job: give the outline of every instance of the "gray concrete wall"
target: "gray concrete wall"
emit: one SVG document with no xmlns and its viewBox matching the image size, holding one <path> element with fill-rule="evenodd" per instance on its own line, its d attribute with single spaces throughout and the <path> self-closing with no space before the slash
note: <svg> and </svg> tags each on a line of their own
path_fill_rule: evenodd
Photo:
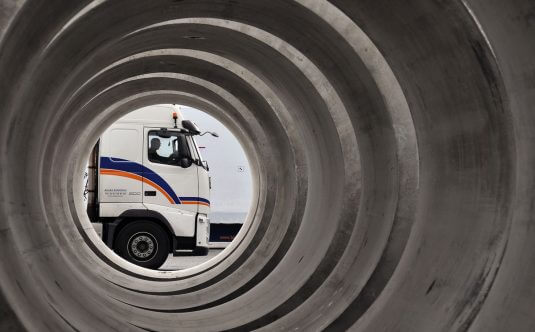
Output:
<svg viewBox="0 0 535 332">
<path fill-rule="evenodd" d="M 318 330 L 341 331 L 534 331 L 532 280 L 535 276 L 533 229 L 535 193 L 535 112 L 531 111 L 535 100 L 535 8 L 530 0 L 403 1 L 305 0 L 224 0 L 0 1 L 0 232 L 3 248 L 0 260 L 0 329 L 39 331 L 181 331 Z M 217 257 L 192 269 L 180 271 L 148 271 L 121 260 L 99 240 L 82 208 L 79 179 L 89 150 L 105 127 L 131 109 L 157 103 L 177 103 L 205 110 L 227 125 L 241 142 L 251 165 L 254 184 L 253 206 L 238 238 Z"/>
</svg>

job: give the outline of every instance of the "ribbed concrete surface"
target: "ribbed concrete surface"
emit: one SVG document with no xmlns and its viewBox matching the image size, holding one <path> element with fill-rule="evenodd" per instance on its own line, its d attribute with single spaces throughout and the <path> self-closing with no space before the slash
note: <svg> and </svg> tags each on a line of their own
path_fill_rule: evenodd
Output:
<svg viewBox="0 0 535 332">
<path fill-rule="evenodd" d="M 531 0 L 396 1 L 380 0 L 116 0 L 74 1 L 0 0 L 0 287 L 0 329 L 39 331 L 251 331 L 318 331 L 534 331 L 535 281 L 535 111 L 535 6 Z M 208 111 L 225 123 L 242 142 L 254 171 L 255 197 L 248 221 L 236 241 L 217 258 L 190 270 L 169 272 L 144 270 L 119 259 L 99 241 L 82 209 L 77 186 L 86 153 L 106 126 L 132 108 L 167 102 L 185 104 Z"/>
</svg>

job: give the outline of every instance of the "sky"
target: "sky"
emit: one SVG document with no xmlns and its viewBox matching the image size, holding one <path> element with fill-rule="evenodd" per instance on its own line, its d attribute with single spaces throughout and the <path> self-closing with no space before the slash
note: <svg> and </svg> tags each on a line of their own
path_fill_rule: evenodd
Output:
<svg viewBox="0 0 535 332">
<path fill-rule="evenodd" d="M 228 213 L 244 213 L 248 212 L 251 202 L 252 192 L 252 184 L 251 175 L 248 162 L 244 152 L 238 141 L 230 131 L 220 122 L 208 114 L 196 109 L 185 106 L 180 106 L 181 112 L 184 119 L 191 120 L 196 123 L 202 132 L 207 131 L 217 132 L 220 137 L 216 138 L 208 134 L 201 137 L 196 136 L 197 145 L 201 148 L 201 153 L 209 165 L 212 184 L 211 195 L 211 213 L 223 212 Z"/>
</svg>

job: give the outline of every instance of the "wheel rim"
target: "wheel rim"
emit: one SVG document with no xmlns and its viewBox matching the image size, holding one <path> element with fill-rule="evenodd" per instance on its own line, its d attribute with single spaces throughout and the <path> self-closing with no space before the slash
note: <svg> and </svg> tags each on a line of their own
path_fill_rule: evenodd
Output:
<svg viewBox="0 0 535 332">
<path fill-rule="evenodd" d="M 140 233 L 137 233 L 131 236 L 127 244 L 128 253 L 134 260 L 139 261 L 147 261 L 153 258 L 157 252 L 158 246 L 157 242 L 154 236 L 149 233 L 144 232 Z"/>
</svg>

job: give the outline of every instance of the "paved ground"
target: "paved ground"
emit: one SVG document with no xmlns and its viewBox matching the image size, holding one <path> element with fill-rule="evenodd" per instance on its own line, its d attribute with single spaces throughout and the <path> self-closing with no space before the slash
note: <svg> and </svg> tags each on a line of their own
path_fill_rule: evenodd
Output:
<svg viewBox="0 0 535 332">
<path fill-rule="evenodd" d="M 210 249 L 208 256 L 183 256 L 173 257 L 171 254 L 168 259 L 165 263 L 159 270 L 180 270 L 192 267 L 200 264 L 214 257 L 220 253 L 223 249 Z"/>
</svg>

